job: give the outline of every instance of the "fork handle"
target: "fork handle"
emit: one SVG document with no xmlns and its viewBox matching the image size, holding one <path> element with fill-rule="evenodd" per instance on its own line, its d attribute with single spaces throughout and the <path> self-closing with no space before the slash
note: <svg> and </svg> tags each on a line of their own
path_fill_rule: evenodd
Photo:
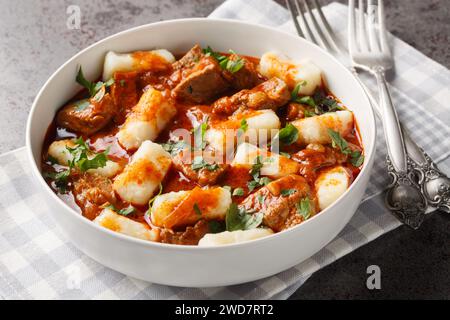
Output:
<svg viewBox="0 0 450 320">
<path fill-rule="evenodd" d="M 400 123 L 402 130 L 405 145 L 407 153 L 413 161 L 414 161 L 418 164 L 425 164 L 427 161 L 422 150 L 412 139 L 409 134 L 407 129 Z M 373 95 L 371 91 L 361 80 L 356 69 L 352 67 L 350 69 L 353 74 L 354 74 L 355 78 L 360 84 L 365 92 L 374 110 L 377 114 L 381 121 L 382 118 L 380 107 L 376 99 Z"/>
<path fill-rule="evenodd" d="M 397 114 L 390 95 L 384 73 L 384 68 L 380 67 L 371 69 L 377 80 L 379 92 L 379 100 L 381 109 L 384 131 L 387 147 L 388 154 L 395 169 L 399 172 L 407 172 L 407 159 L 404 141 L 400 124 Z"/>
</svg>

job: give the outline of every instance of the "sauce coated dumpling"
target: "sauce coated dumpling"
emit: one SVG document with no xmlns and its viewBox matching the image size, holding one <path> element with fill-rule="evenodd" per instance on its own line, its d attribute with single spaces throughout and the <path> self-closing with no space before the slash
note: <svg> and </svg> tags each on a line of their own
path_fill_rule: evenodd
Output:
<svg viewBox="0 0 450 320">
<path fill-rule="evenodd" d="M 169 153 L 166 152 L 161 145 L 148 141 L 144 141 L 132 158 L 129 164 L 125 167 L 124 171 L 115 178 L 113 185 L 114 189 L 121 199 L 134 204 L 141 205 L 146 205 L 161 183 L 170 167 L 172 162 Z"/>
<path fill-rule="evenodd" d="M 316 88 L 321 86 L 322 82 L 322 72 L 317 66 L 308 60 L 304 60 L 297 62 L 288 59 L 288 58 L 281 54 L 273 52 L 268 52 L 262 55 L 259 66 L 259 71 L 268 78 L 277 77 L 285 81 L 292 91 L 298 82 L 303 84 L 299 88 L 298 93 L 302 95 L 309 95 L 313 94 Z"/>
</svg>

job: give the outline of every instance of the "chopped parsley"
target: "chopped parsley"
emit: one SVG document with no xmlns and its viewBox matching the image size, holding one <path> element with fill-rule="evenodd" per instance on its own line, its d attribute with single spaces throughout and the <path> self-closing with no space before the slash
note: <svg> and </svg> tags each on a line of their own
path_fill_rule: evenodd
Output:
<svg viewBox="0 0 450 320">
<path fill-rule="evenodd" d="M 237 187 L 239 188 L 235 188 L 232 193 L 233 196 L 242 196 L 244 195 L 244 191 L 243 188 Z"/>
<path fill-rule="evenodd" d="M 298 190 L 295 189 L 282 189 L 280 192 L 282 196 L 287 197 L 285 196 L 289 196 L 293 194 Z"/>
<path fill-rule="evenodd" d="M 205 169 L 209 171 L 216 171 L 218 168 L 219 170 L 219 165 L 216 163 L 210 164 L 204 160 L 204 158 L 200 156 L 198 156 L 194 158 L 191 166 L 193 170 L 198 171 L 198 170 Z"/>
<path fill-rule="evenodd" d="M 213 51 L 211 47 L 209 46 L 205 49 L 203 49 L 203 53 L 207 56 L 211 56 L 217 60 L 219 64 L 222 69 L 227 70 L 232 73 L 236 73 L 237 72 L 244 66 L 245 62 L 241 57 L 237 56 L 235 52 L 233 50 L 229 50 L 230 53 L 236 55 L 237 57 L 236 59 L 232 60 L 230 60 L 228 56 L 221 55 L 220 53 Z"/>
<path fill-rule="evenodd" d="M 334 112 L 339 110 L 343 110 L 343 108 L 334 98 L 327 95 L 323 89 L 319 89 L 311 96 L 299 96 L 298 93 L 300 86 L 307 84 L 298 83 L 294 89 L 291 94 L 291 101 L 305 105 L 313 108 L 313 110 L 305 110 L 305 117 L 309 117 L 329 112 Z"/>
<path fill-rule="evenodd" d="M 197 203 L 196 202 L 193 206 L 194 211 L 196 215 L 201 216 L 202 216 L 202 213 Z"/>
<path fill-rule="evenodd" d="M 266 198 L 266 195 L 259 194 L 257 195 L 257 199 L 259 203 L 259 204 L 263 205 Z"/>
<path fill-rule="evenodd" d="M 121 209 L 117 209 L 113 204 L 109 204 L 109 205 L 104 208 L 106 208 L 111 210 L 121 215 L 126 216 L 130 215 L 131 214 L 136 212 L 136 209 L 132 206 L 131 205 L 126 208 Z"/>
<path fill-rule="evenodd" d="M 82 111 L 89 107 L 90 103 L 88 99 L 84 99 L 79 101 L 78 101 L 74 103 L 75 109 L 77 111 Z"/>
<path fill-rule="evenodd" d="M 328 128 L 328 134 L 330 137 L 332 141 L 332 147 L 335 148 L 339 148 L 343 155 L 348 155 L 350 159 L 349 159 L 351 164 L 356 167 L 358 167 L 362 165 L 364 161 L 364 155 L 358 150 L 353 151 L 349 148 L 348 143 L 338 132 Z"/>
<path fill-rule="evenodd" d="M 162 147 L 173 156 L 174 156 L 187 147 L 189 147 L 189 145 L 182 140 L 175 142 L 171 141 L 162 144 Z"/>
<path fill-rule="evenodd" d="M 254 214 L 246 212 L 244 208 L 240 208 L 234 203 L 232 203 L 229 208 L 226 214 L 226 230 L 229 231 L 244 230 L 248 230 L 256 228 L 262 223 L 263 217 L 263 213 L 258 213 Z"/>
<path fill-rule="evenodd" d="M 56 188 L 62 193 L 66 193 L 68 190 L 68 179 L 70 175 L 70 170 L 68 169 L 63 171 L 57 172 L 44 172 L 43 175 L 44 178 L 48 178 L 54 181 Z"/>
<path fill-rule="evenodd" d="M 262 158 L 260 155 L 256 157 L 256 160 L 251 169 L 249 172 L 253 179 L 253 180 L 249 181 L 247 184 L 249 191 L 253 191 L 255 188 L 259 187 L 264 186 L 271 182 L 271 180 L 267 177 L 260 177 L 260 171 L 263 166 Z"/>
<path fill-rule="evenodd" d="M 295 126 L 290 123 L 288 123 L 284 128 L 280 129 L 276 136 L 273 138 L 279 141 L 284 145 L 288 145 L 292 144 L 298 140 L 298 130 Z"/>
<path fill-rule="evenodd" d="M 303 198 L 296 204 L 296 210 L 297 214 L 301 215 L 304 219 L 305 220 L 307 220 L 311 215 L 311 202 L 309 198 L 307 197 Z"/>
<path fill-rule="evenodd" d="M 192 131 L 194 135 L 194 145 L 196 149 L 200 149 L 203 150 L 206 146 L 205 135 L 208 128 L 208 118 L 206 118 L 203 122 L 193 129 Z"/>
<path fill-rule="evenodd" d="M 78 168 L 82 173 L 90 169 L 95 169 L 100 168 L 105 166 L 108 159 L 107 155 L 108 153 L 108 149 L 103 152 L 94 154 L 94 156 L 90 158 L 87 156 L 93 154 L 81 136 L 75 142 L 76 146 L 73 148 L 67 147 L 65 148 L 69 151 L 73 158 L 69 163 L 70 169 L 74 168 Z"/>
<path fill-rule="evenodd" d="M 225 231 L 225 227 L 226 228 L 223 222 L 215 220 L 210 220 L 212 221 L 208 221 L 209 232 L 214 234 L 215 233 L 219 233 Z"/>
<path fill-rule="evenodd" d="M 90 97 L 94 97 L 97 93 L 103 86 L 107 87 L 111 86 L 114 82 L 114 79 L 112 78 L 109 80 L 105 82 L 100 81 L 95 83 L 90 81 L 86 79 L 83 73 L 81 66 L 80 65 L 76 78 L 76 82 L 88 90 Z"/>
</svg>

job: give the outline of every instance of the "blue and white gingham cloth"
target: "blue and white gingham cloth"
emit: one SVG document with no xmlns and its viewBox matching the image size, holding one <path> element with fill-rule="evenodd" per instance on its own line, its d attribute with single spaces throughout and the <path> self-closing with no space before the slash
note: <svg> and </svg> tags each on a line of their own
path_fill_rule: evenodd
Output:
<svg viewBox="0 0 450 320">
<path fill-rule="evenodd" d="M 379 122 L 378 149 L 372 176 L 364 199 L 351 221 L 337 237 L 317 254 L 295 267 L 274 276 L 250 283 L 226 287 L 199 289 L 163 286 L 136 280 L 102 266 L 76 249 L 60 231 L 51 218 L 38 188 L 34 186 L 28 167 L 24 147 L 0 156 L 0 297 L 6 299 L 238 299 L 286 299 L 306 281 L 311 274 L 381 235 L 398 227 L 400 223 L 384 207 L 381 192 L 388 182 L 385 166 L 385 144 Z M 396 78 L 391 82 L 393 98 L 401 119 L 410 131 L 413 138 L 437 161 L 444 172 L 450 173 L 450 91 L 450 71 L 438 64 L 397 38 L 392 38 L 396 67 Z M 229 0 L 215 10 L 210 17 L 235 19 L 271 25 L 294 33 L 288 11 L 270 0 Z M 345 37 L 347 11 L 344 5 L 333 3 L 323 9 L 334 30 L 340 31 L 339 36 Z M 367 86 L 374 88 L 374 82 L 367 79 Z"/>
</svg>

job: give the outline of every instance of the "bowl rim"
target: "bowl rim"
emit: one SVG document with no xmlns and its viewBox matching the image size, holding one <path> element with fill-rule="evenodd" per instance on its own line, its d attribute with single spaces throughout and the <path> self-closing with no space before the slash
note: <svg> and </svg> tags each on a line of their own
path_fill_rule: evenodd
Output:
<svg viewBox="0 0 450 320">
<path fill-rule="evenodd" d="M 41 88 L 33 101 L 27 120 L 26 131 L 26 147 L 28 159 L 31 164 L 32 173 L 39 182 L 42 188 L 52 199 L 68 209 L 72 215 L 73 215 L 89 228 L 93 228 L 102 233 L 122 241 L 128 241 L 138 245 L 150 248 L 165 250 L 186 250 L 198 252 L 200 251 L 223 250 L 241 247 L 251 246 L 285 236 L 293 232 L 320 216 L 327 214 L 344 198 L 348 197 L 359 183 L 363 176 L 370 174 L 370 170 L 368 166 L 374 156 L 376 147 L 376 132 L 375 115 L 369 100 L 360 83 L 354 78 L 355 86 L 363 93 L 363 98 L 368 106 L 367 110 L 369 119 L 372 124 L 372 136 L 369 142 L 369 150 L 364 149 L 365 163 L 359 174 L 346 191 L 328 207 L 304 222 L 286 230 L 281 231 L 265 237 L 238 243 L 227 244 L 218 246 L 199 246 L 172 244 L 150 241 L 133 237 L 110 230 L 94 223 L 77 212 L 67 204 L 53 192 L 44 179 L 38 165 L 34 159 L 31 143 L 31 128 L 39 99 L 55 76 L 70 63 L 89 50 L 93 47 L 117 37 L 130 33 L 131 34 L 139 30 L 155 26 L 160 26 L 181 23 L 204 22 L 213 24 L 218 23 L 233 24 L 237 24 L 243 27 L 256 27 L 269 32 L 279 33 L 292 39 L 292 41 L 299 41 L 320 51 L 336 64 L 338 64 L 345 73 L 352 78 L 354 77 L 348 69 L 335 57 L 315 44 L 308 41 L 298 36 L 276 28 L 261 24 L 242 21 L 232 19 L 214 18 L 185 18 L 167 20 L 146 24 L 130 28 L 111 35 L 92 44 L 78 52 L 61 65 L 46 81 Z"/>
</svg>

